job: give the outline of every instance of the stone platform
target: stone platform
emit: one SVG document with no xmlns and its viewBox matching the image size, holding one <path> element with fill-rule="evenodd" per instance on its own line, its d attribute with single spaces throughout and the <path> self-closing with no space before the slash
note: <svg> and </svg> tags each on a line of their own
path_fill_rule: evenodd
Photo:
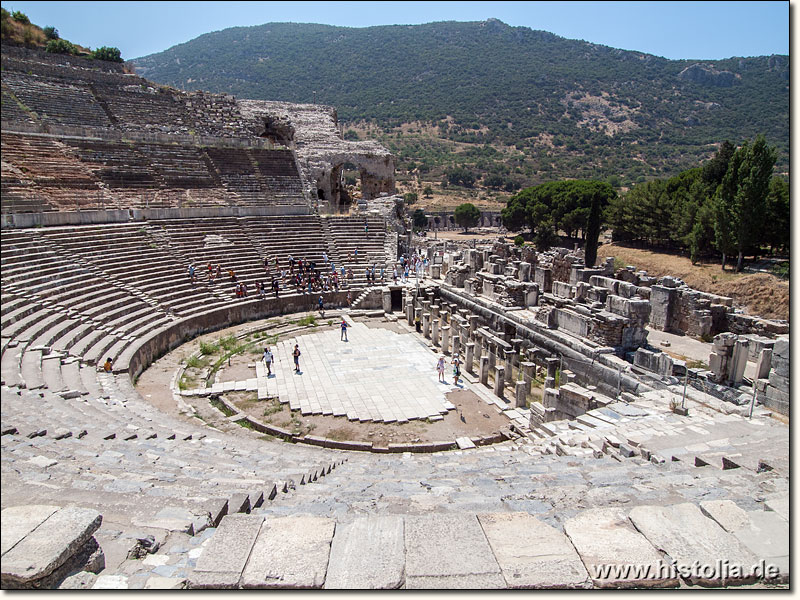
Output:
<svg viewBox="0 0 800 600">
<path fill-rule="evenodd" d="M 455 408 L 444 395 L 454 389 L 448 357 L 447 384 L 439 383 L 436 368 L 437 356 L 415 336 L 401 335 L 385 329 L 368 327 L 363 323 L 355 323 L 347 317 L 350 323 L 347 334 L 349 341 L 342 341 L 340 329 L 280 341 L 273 350 L 276 360 L 273 370 L 274 375 L 266 380 L 267 397 L 278 397 L 282 403 L 288 402 L 292 410 L 300 410 L 304 415 L 313 414 L 344 416 L 353 421 L 404 422 L 416 419 L 436 418 Z M 300 373 L 295 373 L 292 355 L 295 344 L 301 349 Z"/>
</svg>

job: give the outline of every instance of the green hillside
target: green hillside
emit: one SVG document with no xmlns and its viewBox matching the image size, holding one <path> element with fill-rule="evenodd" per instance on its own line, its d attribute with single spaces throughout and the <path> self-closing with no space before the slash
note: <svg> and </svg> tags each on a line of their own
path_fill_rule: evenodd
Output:
<svg viewBox="0 0 800 600">
<path fill-rule="evenodd" d="M 442 182 L 448 168 L 463 167 L 474 173 L 477 185 L 502 192 L 558 178 L 609 178 L 617 185 L 675 174 L 712 156 L 718 144 L 727 139 L 735 143 L 762 133 L 779 151 L 777 171 L 789 171 L 789 56 L 734 58 L 717 61 L 677 61 L 558 37 L 549 33 L 490 20 L 485 22 L 446 22 L 421 25 L 348 28 L 309 24 L 277 23 L 215 31 L 163 52 L 132 61 L 141 76 L 183 89 L 230 93 L 242 97 L 335 105 L 346 128 L 381 139 L 399 156 L 400 179 L 406 170 L 418 181 Z"/>
</svg>

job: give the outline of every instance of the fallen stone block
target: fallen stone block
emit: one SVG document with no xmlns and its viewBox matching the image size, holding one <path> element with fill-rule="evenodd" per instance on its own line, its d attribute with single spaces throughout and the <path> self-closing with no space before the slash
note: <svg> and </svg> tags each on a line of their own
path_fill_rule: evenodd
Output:
<svg viewBox="0 0 800 600">
<path fill-rule="evenodd" d="M 102 522 L 102 517 L 97 511 L 73 507 L 61 508 L 42 518 L 53 507 L 30 507 L 33 511 L 22 517 L 26 523 L 20 527 L 12 528 L 12 536 L 17 537 L 37 519 L 43 518 L 38 524 L 14 543 L 4 542 L 3 546 L 10 546 L 2 555 L 2 584 L 5 589 L 34 587 L 36 581 L 44 579 L 64 564 L 89 541 Z M 13 507 L 18 509 L 7 514 L 8 509 L 3 510 L 2 522 L 3 528 L 16 515 L 26 513 L 19 507 Z"/>
</svg>

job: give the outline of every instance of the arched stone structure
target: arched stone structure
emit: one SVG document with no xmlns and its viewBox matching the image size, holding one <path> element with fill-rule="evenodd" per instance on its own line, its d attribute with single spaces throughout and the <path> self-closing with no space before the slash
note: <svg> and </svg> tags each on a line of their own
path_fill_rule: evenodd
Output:
<svg viewBox="0 0 800 600">
<path fill-rule="evenodd" d="M 258 135 L 270 138 L 295 150 L 301 171 L 307 181 L 307 197 L 316 200 L 328 210 L 335 210 L 351 201 L 342 184 L 342 168 L 348 162 L 359 170 L 363 200 L 370 200 L 385 194 L 390 195 L 395 193 L 395 160 L 389 151 L 377 142 L 369 141 L 345 141 L 340 135 L 337 114 L 334 108 L 320 105 L 248 100 L 236 100 L 243 115 L 251 121 Z"/>
</svg>

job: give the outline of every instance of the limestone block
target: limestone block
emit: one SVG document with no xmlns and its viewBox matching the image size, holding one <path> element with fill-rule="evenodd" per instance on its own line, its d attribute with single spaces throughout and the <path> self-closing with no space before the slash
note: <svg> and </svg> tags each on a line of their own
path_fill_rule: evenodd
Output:
<svg viewBox="0 0 800 600">
<path fill-rule="evenodd" d="M 642 532 L 653 545 L 667 553 L 671 558 L 677 561 L 678 568 L 691 571 L 691 565 L 696 562 L 704 567 L 703 572 L 688 573 L 686 578 L 690 583 L 706 585 L 720 585 L 725 574 L 717 570 L 720 560 L 729 565 L 735 565 L 747 571 L 757 563 L 757 558 L 731 534 L 727 532 L 715 521 L 704 516 L 696 505 L 688 503 L 669 506 L 639 506 L 632 509 L 629 517 L 638 530 Z M 741 583 L 751 581 L 753 577 L 739 577 L 728 580 Z"/>
<path fill-rule="evenodd" d="M 700 502 L 700 508 L 703 513 L 717 522 L 724 529 L 730 533 L 734 533 L 739 530 L 749 526 L 750 520 L 746 512 L 730 500 L 715 500 Z"/>
<path fill-rule="evenodd" d="M 233 588 L 238 586 L 242 572 L 261 529 L 264 519 L 262 515 L 232 514 L 224 517 L 207 547 L 199 558 L 189 584 L 192 588 Z"/>
<path fill-rule="evenodd" d="M 507 587 L 518 589 L 540 589 L 583 588 L 589 585 L 588 574 L 575 549 L 563 533 L 527 513 L 495 513 L 478 515 L 479 520 L 506 582 Z"/>
<path fill-rule="evenodd" d="M 616 508 L 594 508 L 580 513 L 564 522 L 564 530 L 572 542 L 596 587 L 605 588 L 631 588 L 674 587 L 678 585 L 678 578 L 664 570 L 664 562 L 661 556 L 649 541 L 631 525 L 622 509 Z M 627 578 L 620 577 L 627 564 L 637 569 L 651 567 L 650 578 L 637 578 L 631 575 Z M 603 573 L 600 568 L 610 565 L 621 569 Z"/>
<path fill-rule="evenodd" d="M 496 589 L 505 587 L 505 581 L 488 541 L 475 515 L 469 514 L 438 514 L 434 515 L 410 515 L 405 517 L 406 589 Z"/>
<path fill-rule="evenodd" d="M 70 506 L 56 511 L 44 518 L 37 527 L 28 533 L 2 555 L 2 583 L 4 588 L 30 584 L 49 575 L 68 560 L 88 542 L 102 522 L 102 517 L 97 511 Z M 23 518 L 29 523 L 49 512 L 51 507 L 37 506 Z M 17 537 L 27 526 L 26 524 L 22 529 L 18 528 L 10 535 Z M 7 522 L 11 515 L 2 518 Z"/>
<path fill-rule="evenodd" d="M 58 510 L 59 506 L 47 505 L 24 505 L 5 508 L 0 515 L 0 554 L 4 555 L 10 549 L 45 521 Z"/>
<path fill-rule="evenodd" d="M 398 589 L 404 582 L 405 550 L 403 517 L 394 515 L 388 516 L 371 515 L 367 517 L 357 518 L 354 522 L 337 525 L 334 537 L 331 545 L 330 558 L 324 585 L 325 589 Z"/>
<path fill-rule="evenodd" d="M 335 521 L 326 517 L 270 517 L 263 523 L 242 576 L 242 588 L 277 588 L 304 589 L 321 588 L 324 583 L 335 526 Z"/>
</svg>

